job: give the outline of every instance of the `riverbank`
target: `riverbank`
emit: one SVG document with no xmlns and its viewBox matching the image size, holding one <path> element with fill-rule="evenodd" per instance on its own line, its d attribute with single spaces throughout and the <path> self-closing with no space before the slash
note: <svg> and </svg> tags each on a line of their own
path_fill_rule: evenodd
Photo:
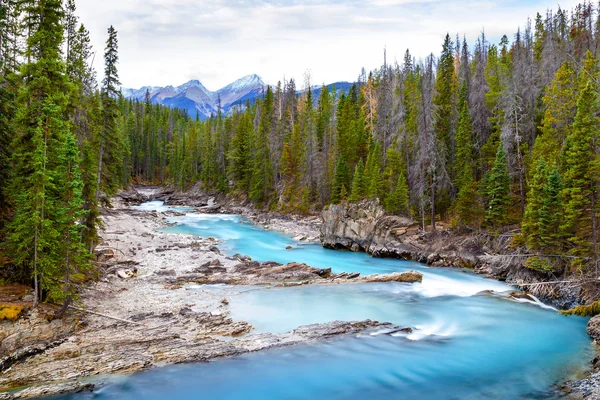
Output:
<svg viewBox="0 0 600 400">
<path fill-rule="evenodd" d="M 99 263 L 104 271 L 102 279 L 82 293 L 82 307 L 88 311 L 74 313 L 70 319 L 52 321 L 54 325 L 67 324 L 57 337 L 40 341 L 34 351 L 15 357 L 0 377 L 0 386 L 4 388 L 28 387 L 21 392 L 0 394 L 0 398 L 32 398 L 44 395 L 90 390 L 106 381 L 103 376 L 114 374 L 128 374 L 166 364 L 201 361 L 351 334 L 357 334 L 388 324 L 371 321 L 342 322 L 305 326 L 283 334 L 252 334 L 253 327 L 245 321 L 232 319 L 229 314 L 228 303 L 243 290 L 243 285 L 281 287 L 316 284 L 337 284 L 386 281 L 417 282 L 423 278 L 420 274 L 392 274 L 365 276 L 349 273 L 335 275 L 330 271 L 295 263 L 286 264 L 254 262 L 243 255 L 227 256 L 221 253 L 218 239 L 164 233 L 159 230 L 170 225 L 169 218 L 182 214 L 177 209 L 162 212 L 137 210 L 129 206 L 151 199 L 157 189 L 123 192 L 113 202 L 115 209 L 103 210 L 104 229 L 102 233 L 103 242 L 98 248 Z M 313 217 L 292 217 L 273 214 L 263 214 L 243 205 L 229 203 L 224 205 L 209 197 L 195 203 L 194 211 L 238 213 L 263 226 L 295 236 L 297 240 L 314 240 L 317 231 L 327 244 L 328 229 Z M 365 235 L 364 224 L 347 217 L 347 210 L 343 222 L 345 238 L 350 233 L 381 244 L 383 240 Z M 590 379 L 571 383 L 565 387 L 568 391 L 583 393 L 585 398 L 594 398 L 597 380 L 593 375 Z M 48 324 L 38 316 L 29 315 L 18 322 L 36 325 Z M 435 257 L 419 259 L 432 265 L 449 259 L 442 251 L 440 257 L 431 262 Z M 374 229 L 389 233 L 391 225 L 374 223 Z M 418 235 L 416 243 L 427 243 L 428 237 Z M 413 237 L 409 228 L 400 236 Z M 185 200 L 180 197 L 176 202 L 184 207 Z M 437 245 L 426 251 L 440 251 Z M 378 257 L 399 255 L 378 253 Z M 220 290 L 209 290 L 217 284 Z M 408 327 L 392 327 L 392 331 Z M 463 254 L 454 247 L 454 254 Z"/>
<path fill-rule="evenodd" d="M 374 321 L 336 322 L 304 326 L 283 334 L 262 333 L 252 334 L 253 327 L 247 322 L 229 318 L 228 300 L 240 293 L 239 285 L 295 286 L 301 284 L 336 284 L 389 280 L 415 282 L 423 277 L 419 274 L 400 274 L 359 278 L 351 274 L 339 275 L 300 264 L 255 263 L 242 256 L 229 257 L 222 254 L 217 239 L 164 233 L 159 230 L 169 225 L 167 218 L 179 214 L 175 211 L 148 212 L 132 209 L 127 195 L 122 195 L 113 200 L 113 209 L 102 210 L 102 243 L 96 250 L 103 277 L 81 293 L 80 311 L 70 310 L 70 317 L 50 322 L 33 312 L 24 314 L 16 323 L 2 321 L 3 332 L 10 326 L 21 332 L 28 326 L 54 325 L 27 341 L 38 344 L 34 351 L 18 354 L 2 354 L 3 359 L 10 359 L 0 376 L 0 386 L 4 390 L 27 388 L 21 391 L 0 393 L 0 398 L 34 398 L 39 396 L 90 390 L 104 382 L 103 376 L 114 374 L 127 374 L 166 364 L 202 361 L 351 334 L 356 334 L 389 324 Z M 217 292 L 198 284 L 223 284 Z M 46 334 L 58 331 L 56 337 Z M 294 225 L 287 220 L 287 227 Z"/>
</svg>

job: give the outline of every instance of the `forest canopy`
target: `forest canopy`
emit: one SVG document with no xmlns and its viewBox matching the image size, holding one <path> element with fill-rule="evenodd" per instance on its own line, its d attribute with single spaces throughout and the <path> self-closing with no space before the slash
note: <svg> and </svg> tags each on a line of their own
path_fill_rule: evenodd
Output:
<svg viewBox="0 0 600 400">
<path fill-rule="evenodd" d="M 120 92 L 117 31 L 110 26 L 104 51 L 105 66 L 100 83 L 91 63 L 94 54 L 87 29 L 78 19 L 74 0 L 1 0 L 0 7 L 0 221 L 3 278 L 34 283 L 36 300 L 67 301 L 76 293 L 77 283 L 95 275 L 91 254 L 98 240 L 99 204 L 132 183 L 167 185 L 183 191 L 199 184 L 204 190 L 248 199 L 258 207 L 286 212 L 313 213 L 332 203 L 377 198 L 389 213 L 418 219 L 424 230 L 435 231 L 440 220 L 463 233 L 517 231 L 514 242 L 531 252 L 526 267 L 549 272 L 558 268 L 598 272 L 598 192 L 600 176 L 600 130 L 599 77 L 600 21 L 597 9 L 590 3 L 540 14 L 510 37 L 505 35 L 495 44 L 482 33 L 476 40 L 446 35 L 439 52 L 417 61 L 407 49 L 402 63 L 384 63 L 378 70 L 363 72 L 347 92 L 324 86 L 316 92 L 308 78 L 299 89 L 294 79 L 266 88 L 256 101 L 201 121 L 183 111 L 153 104 L 149 92 L 143 102 L 123 98 Z M 566 255 L 569 263 L 550 262 L 550 255 Z"/>
</svg>

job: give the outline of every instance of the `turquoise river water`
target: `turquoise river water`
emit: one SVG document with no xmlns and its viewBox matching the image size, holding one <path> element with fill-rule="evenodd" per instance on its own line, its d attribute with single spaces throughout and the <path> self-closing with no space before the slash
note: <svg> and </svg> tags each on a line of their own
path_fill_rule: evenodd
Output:
<svg viewBox="0 0 600 400">
<path fill-rule="evenodd" d="M 384 331 L 257 353 L 205 363 L 164 367 L 130 376 L 111 378 L 108 384 L 93 393 L 64 396 L 59 399 L 415 399 L 554 399 L 560 397 L 553 385 L 584 372 L 595 351 L 585 332 L 586 318 L 560 316 L 554 309 L 538 302 L 517 302 L 504 297 L 479 293 L 485 290 L 504 292 L 512 289 L 506 284 L 456 269 L 427 267 L 415 262 L 372 258 L 365 254 L 328 250 L 318 245 L 294 241 L 289 235 L 264 230 L 235 215 L 205 215 L 189 213 L 185 216 L 170 218 L 178 224 L 165 231 L 222 239 L 221 250 L 228 254 L 241 253 L 258 261 L 303 262 L 316 267 L 365 274 L 417 270 L 424 274 L 423 283 L 411 284 L 392 283 L 294 287 L 277 289 L 242 287 L 239 295 L 229 298 L 232 318 L 251 322 L 258 332 L 285 332 L 305 324 L 338 320 L 356 320 L 371 319 L 416 328 L 412 334 L 388 334 Z M 143 204 L 140 209 L 165 211 L 166 207 L 157 201 Z M 224 286 L 214 285 L 201 290 L 225 290 Z"/>
</svg>

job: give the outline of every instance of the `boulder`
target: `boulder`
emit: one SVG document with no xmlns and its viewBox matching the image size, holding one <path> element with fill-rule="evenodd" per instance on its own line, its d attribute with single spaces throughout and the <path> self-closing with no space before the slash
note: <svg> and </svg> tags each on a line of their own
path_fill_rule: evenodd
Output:
<svg viewBox="0 0 600 400">
<path fill-rule="evenodd" d="M 124 279 L 129 279 L 135 277 L 137 274 L 137 269 L 120 269 L 115 272 L 115 273 L 119 278 Z"/>
<path fill-rule="evenodd" d="M 394 282 L 411 283 L 422 282 L 423 276 L 422 274 L 416 271 L 410 271 L 408 272 L 397 272 L 389 274 L 376 274 L 363 277 L 361 281 L 368 282 Z"/>
<path fill-rule="evenodd" d="M 590 319 L 587 325 L 587 332 L 589 336 L 593 339 L 598 342 L 600 341 L 600 315 L 598 315 Z"/>
</svg>

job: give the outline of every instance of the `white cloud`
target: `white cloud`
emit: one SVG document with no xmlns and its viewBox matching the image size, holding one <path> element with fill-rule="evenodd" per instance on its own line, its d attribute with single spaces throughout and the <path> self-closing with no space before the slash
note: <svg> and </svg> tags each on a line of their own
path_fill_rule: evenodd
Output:
<svg viewBox="0 0 600 400">
<path fill-rule="evenodd" d="M 335 1 L 265 0 L 256 1 L 240 0 L 78 0 L 80 19 L 89 28 L 98 54 L 102 54 L 108 26 L 112 24 L 119 32 L 121 81 L 127 86 L 179 84 L 191 79 L 199 79 L 210 89 L 216 89 L 244 75 L 257 73 L 270 82 L 292 77 L 302 83 L 305 70 L 311 69 L 313 83 L 355 79 L 363 66 L 367 69 L 376 68 L 383 61 L 383 47 L 387 48 L 388 60 L 401 59 L 407 47 L 418 57 L 439 53 L 445 33 L 464 35 L 472 42 L 484 28 L 489 38 L 495 40 L 505 33 L 511 37 L 519 25 L 523 27 L 527 18 L 556 5 L 552 0 L 519 1 L 429 0 L 342 0 Z M 564 8 L 570 9 L 577 0 L 562 2 Z M 99 55 L 97 64 L 100 70 L 103 64 Z"/>
</svg>

